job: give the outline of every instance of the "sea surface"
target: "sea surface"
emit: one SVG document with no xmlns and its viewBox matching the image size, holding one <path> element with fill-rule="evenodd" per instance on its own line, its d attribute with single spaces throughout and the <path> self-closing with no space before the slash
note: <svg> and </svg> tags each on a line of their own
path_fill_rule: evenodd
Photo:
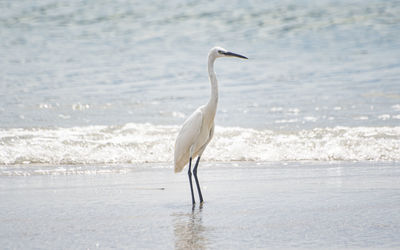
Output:
<svg viewBox="0 0 400 250">
<path fill-rule="evenodd" d="M 216 121 L 215 138 L 204 153 L 204 161 L 247 161 L 264 162 L 287 161 L 357 161 L 400 162 L 400 1 L 191 1 L 125 1 L 78 0 L 0 1 L 0 117 L 0 175 L 22 174 L 11 170 L 20 165 L 61 166 L 96 164 L 162 163 L 171 167 L 174 141 L 181 124 L 196 108 L 208 101 L 210 90 L 207 73 L 207 54 L 210 48 L 216 45 L 246 56 L 249 60 L 234 58 L 217 59 L 216 66 L 220 95 Z"/>
</svg>

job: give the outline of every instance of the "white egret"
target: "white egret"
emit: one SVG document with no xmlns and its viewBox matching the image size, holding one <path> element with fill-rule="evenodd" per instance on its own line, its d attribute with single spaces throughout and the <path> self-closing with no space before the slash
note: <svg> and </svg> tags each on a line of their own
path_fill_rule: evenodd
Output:
<svg viewBox="0 0 400 250">
<path fill-rule="evenodd" d="M 198 156 L 196 163 L 193 169 L 193 174 L 195 179 L 200 201 L 201 204 L 203 200 L 197 175 L 197 170 L 200 159 L 206 147 L 212 138 L 214 130 L 214 119 L 216 112 L 218 100 L 218 87 L 216 75 L 214 71 L 214 63 L 217 58 L 224 57 L 236 57 L 246 59 L 248 57 L 233 53 L 219 47 L 213 47 L 208 54 L 208 72 L 211 85 L 211 97 L 207 104 L 200 107 L 194 111 L 194 113 L 189 116 L 183 124 L 175 142 L 174 161 L 174 169 L 175 173 L 182 171 L 182 170 L 189 161 L 188 174 L 193 205 L 195 204 L 195 200 L 193 192 L 191 166 L 192 159 Z"/>
</svg>

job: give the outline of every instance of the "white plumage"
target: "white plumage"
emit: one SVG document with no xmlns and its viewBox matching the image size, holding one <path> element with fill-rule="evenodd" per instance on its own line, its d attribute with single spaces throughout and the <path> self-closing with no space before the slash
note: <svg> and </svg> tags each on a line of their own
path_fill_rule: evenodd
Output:
<svg viewBox="0 0 400 250">
<path fill-rule="evenodd" d="M 218 101 L 218 85 L 214 69 L 214 63 L 216 58 L 223 57 L 237 57 L 247 59 L 247 58 L 241 55 L 226 51 L 225 49 L 218 47 L 213 47 L 208 54 L 208 70 L 211 87 L 211 97 L 207 104 L 200 107 L 189 116 L 183 124 L 175 142 L 174 161 L 174 172 L 180 172 L 189 161 L 189 170 L 188 172 L 193 204 L 195 203 L 193 192 L 191 174 L 191 160 L 197 156 L 198 158 L 195 166 L 193 172 L 200 198 L 200 202 L 204 202 L 203 201 L 197 177 L 197 167 L 201 156 L 213 136 L 214 128 L 214 119 L 216 112 Z"/>
</svg>

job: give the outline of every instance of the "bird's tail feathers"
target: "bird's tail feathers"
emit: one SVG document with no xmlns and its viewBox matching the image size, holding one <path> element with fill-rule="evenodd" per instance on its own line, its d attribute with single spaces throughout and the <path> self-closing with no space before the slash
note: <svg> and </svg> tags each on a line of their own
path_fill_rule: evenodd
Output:
<svg viewBox="0 0 400 250">
<path fill-rule="evenodd" d="M 183 161 L 177 161 L 179 162 L 175 162 L 174 165 L 174 172 L 177 173 L 181 172 L 185 166 L 187 162 Z"/>
</svg>

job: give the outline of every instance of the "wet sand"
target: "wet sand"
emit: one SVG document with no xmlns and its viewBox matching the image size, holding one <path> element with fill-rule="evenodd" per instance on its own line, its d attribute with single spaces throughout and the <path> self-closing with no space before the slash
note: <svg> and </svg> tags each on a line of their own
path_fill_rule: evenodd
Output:
<svg viewBox="0 0 400 250">
<path fill-rule="evenodd" d="M 174 174 L 171 168 L 147 165 L 136 167 L 124 166 L 123 170 L 110 173 L 60 175 L 0 176 L 0 244 L 3 249 L 107 249 L 111 248 L 124 249 L 238 249 L 261 248 L 400 248 L 400 164 L 348 163 L 294 163 L 282 164 L 231 163 L 219 164 L 207 163 L 200 167 L 199 176 L 205 200 L 204 206 L 191 207 L 189 186 L 186 173 Z"/>
</svg>

